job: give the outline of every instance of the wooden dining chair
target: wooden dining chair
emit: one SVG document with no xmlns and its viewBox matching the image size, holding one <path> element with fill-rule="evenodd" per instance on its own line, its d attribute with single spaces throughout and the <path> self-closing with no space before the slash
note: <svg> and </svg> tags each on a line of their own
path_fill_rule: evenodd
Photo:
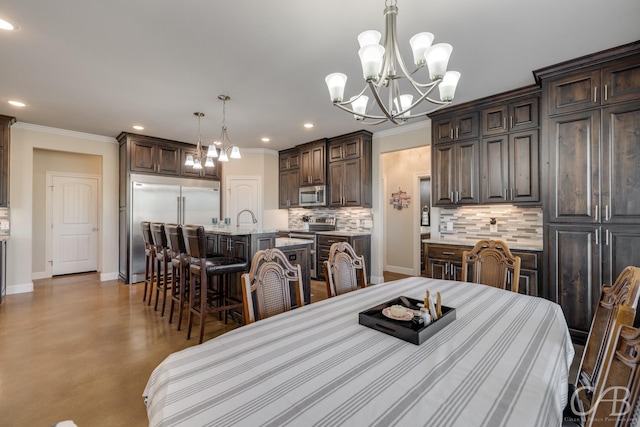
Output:
<svg viewBox="0 0 640 427">
<path fill-rule="evenodd" d="M 604 358 L 607 342 L 611 334 L 617 312 L 617 307 L 622 306 L 628 307 L 636 312 L 640 295 L 640 268 L 629 266 L 622 271 L 612 286 L 602 287 L 600 299 L 596 308 L 582 357 L 575 384 L 577 388 L 583 390 L 580 397 L 585 407 L 589 407 L 592 395 L 589 391 L 594 387 Z"/>
<path fill-rule="evenodd" d="M 518 293 L 521 258 L 513 255 L 505 242 L 498 240 L 479 240 L 471 251 L 464 251 L 462 258 L 462 281 L 466 282 L 471 278 L 471 282 L 483 284 L 503 289 L 508 289 L 510 284 L 511 291 Z M 468 274 L 471 268 L 472 273 Z"/>
<path fill-rule="evenodd" d="M 169 314 L 169 324 L 173 322 L 174 307 L 178 303 L 178 319 L 177 330 L 180 331 L 182 323 L 183 309 L 188 297 L 189 269 L 189 261 L 186 254 L 186 248 L 183 235 L 182 226 L 178 224 L 174 224 L 166 223 L 165 230 L 167 236 L 168 250 L 168 255 L 171 261 L 171 295 Z"/>
<path fill-rule="evenodd" d="M 631 307 L 620 306 L 613 323 L 613 333 L 607 343 L 603 357 L 602 369 L 598 376 L 593 393 L 593 398 L 588 413 L 585 426 L 590 427 L 617 427 L 634 425 L 633 422 L 640 395 L 640 329 L 631 326 L 636 312 Z"/>
<path fill-rule="evenodd" d="M 328 297 L 332 297 L 356 290 L 367 286 L 366 279 L 366 268 L 364 256 L 358 256 L 352 246 L 346 242 L 338 242 L 331 245 L 328 260 L 324 262 L 324 271 Z"/>
<path fill-rule="evenodd" d="M 250 271 L 242 275 L 242 283 L 245 320 L 247 324 L 288 311 L 293 308 L 292 299 L 292 293 L 295 293 L 296 307 L 302 307 L 304 303 L 301 268 L 298 264 L 292 265 L 282 251 L 276 248 L 257 251 L 253 256 Z"/>
</svg>

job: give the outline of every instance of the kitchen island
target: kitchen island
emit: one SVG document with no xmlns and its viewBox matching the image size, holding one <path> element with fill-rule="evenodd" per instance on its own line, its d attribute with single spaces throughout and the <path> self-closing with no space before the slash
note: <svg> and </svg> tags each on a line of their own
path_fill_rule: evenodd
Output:
<svg viewBox="0 0 640 427">
<path fill-rule="evenodd" d="M 303 278 L 304 301 L 307 305 L 311 300 L 310 271 L 310 258 L 313 240 L 290 238 L 276 238 L 276 229 L 262 229 L 239 227 L 213 226 L 205 226 L 205 231 L 207 238 L 207 253 L 212 256 L 217 255 L 247 259 L 249 268 L 254 254 L 259 250 L 277 248 L 283 252 L 291 263 L 300 265 Z M 242 295 L 239 280 L 231 293 L 236 296 Z"/>
</svg>

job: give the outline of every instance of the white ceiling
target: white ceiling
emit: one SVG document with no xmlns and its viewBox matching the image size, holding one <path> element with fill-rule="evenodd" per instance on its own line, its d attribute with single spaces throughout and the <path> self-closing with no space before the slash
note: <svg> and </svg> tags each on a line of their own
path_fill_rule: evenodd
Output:
<svg viewBox="0 0 640 427">
<path fill-rule="evenodd" d="M 331 137 L 363 128 L 351 116 L 331 105 L 323 77 L 337 70 L 349 75 L 345 97 L 356 94 L 363 87 L 356 37 L 363 30 L 374 29 L 384 32 L 384 0 L 238 0 L 225 2 L 213 0 L 4 0 L 0 5 L 0 17 L 18 24 L 18 31 L 0 33 L 0 114 L 12 115 L 23 122 L 113 137 L 122 131 L 135 132 L 130 126 L 139 123 L 146 127 L 142 134 L 189 142 L 196 140 L 197 122 L 192 112 L 203 111 L 202 132 L 205 143 L 219 136 L 222 117 L 221 93 L 232 96 L 226 108 L 230 139 L 241 147 L 282 149 L 323 137 Z M 454 103 L 471 100 L 534 83 L 533 70 L 640 39 L 640 0 L 484 0 L 398 0 L 398 37 L 407 62 L 412 62 L 407 40 L 418 31 L 434 32 L 435 42 L 450 42 L 454 48 L 449 68 L 462 73 Z M 20 110 L 5 103 L 9 99 L 21 99 L 29 105 Z M 367 128 L 374 132 L 392 127 L 386 124 Z M 316 124 L 310 131 L 301 126 L 307 120 Z M 272 138 L 269 144 L 259 142 L 262 135 Z"/>
</svg>

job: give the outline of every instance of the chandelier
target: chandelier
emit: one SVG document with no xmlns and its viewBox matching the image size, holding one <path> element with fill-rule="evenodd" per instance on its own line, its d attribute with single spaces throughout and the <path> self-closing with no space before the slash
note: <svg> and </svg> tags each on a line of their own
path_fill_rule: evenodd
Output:
<svg viewBox="0 0 640 427">
<path fill-rule="evenodd" d="M 203 160 L 204 162 L 204 167 L 214 167 L 215 165 L 212 158 L 208 152 L 205 156 L 202 144 L 200 126 L 200 122 L 202 117 L 204 117 L 204 113 L 198 112 L 192 113 L 198 118 L 198 134 L 197 138 L 196 151 L 195 155 L 190 153 L 186 155 L 185 166 L 190 166 L 197 170 L 201 170 L 203 167 Z"/>
<path fill-rule="evenodd" d="M 383 45 L 379 44 L 381 37 L 380 31 L 371 30 L 362 32 L 358 37 L 360 48 L 358 52 L 360 57 L 365 85 L 361 92 L 345 101 L 344 92 L 347 76 L 341 73 L 330 73 L 325 79 L 333 104 L 341 109 L 353 114 L 355 119 L 366 124 L 377 124 L 389 121 L 395 124 L 401 124 L 411 119 L 422 117 L 448 105 L 452 102 L 460 73 L 446 70 L 452 49 L 451 45 L 444 43 L 432 45 L 434 37 L 432 33 L 422 32 L 415 35 L 409 40 L 416 68 L 409 72 L 401 56 L 397 42 L 396 27 L 396 19 L 398 12 L 395 0 L 387 0 L 385 4 L 385 34 Z M 420 83 L 413 78 L 414 74 L 426 65 L 428 69 L 430 81 L 426 83 Z M 430 102 L 432 108 L 428 111 L 415 112 L 415 108 L 424 101 Z M 429 95 L 438 86 L 440 100 L 432 99 Z M 365 95 L 368 89 L 375 100 L 369 105 L 369 96 Z"/>
<path fill-rule="evenodd" d="M 223 103 L 223 117 L 221 134 L 218 140 L 214 141 L 214 145 L 210 145 L 208 151 L 207 155 L 214 158 L 217 157 L 220 162 L 228 162 L 229 158 L 240 159 L 241 157 L 239 146 L 231 144 L 227 131 L 226 120 L 226 102 L 230 100 L 230 97 L 226 95 L 219 95 L 218 97 Z M 216 150 L 215 146 L 219 146 L 218 150 Z"/>
</svg>

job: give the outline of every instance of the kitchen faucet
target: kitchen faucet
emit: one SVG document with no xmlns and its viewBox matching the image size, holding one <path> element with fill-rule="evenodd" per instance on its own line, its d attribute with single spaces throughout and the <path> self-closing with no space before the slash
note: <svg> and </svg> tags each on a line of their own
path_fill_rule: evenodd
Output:
<svg viewBox="0 0 640 427">
<path fill-rule="evenodd" d="M 244 212 L 249 212 L 252 218 L 252 221 L 254 224 L 257 223 L 257 220 L 254 213 L 249 209 L 244 209 L 238 212 L 236 222 L 238 228 L 240 225 L 239 221 L 240 215 Z"/>
</svg>

